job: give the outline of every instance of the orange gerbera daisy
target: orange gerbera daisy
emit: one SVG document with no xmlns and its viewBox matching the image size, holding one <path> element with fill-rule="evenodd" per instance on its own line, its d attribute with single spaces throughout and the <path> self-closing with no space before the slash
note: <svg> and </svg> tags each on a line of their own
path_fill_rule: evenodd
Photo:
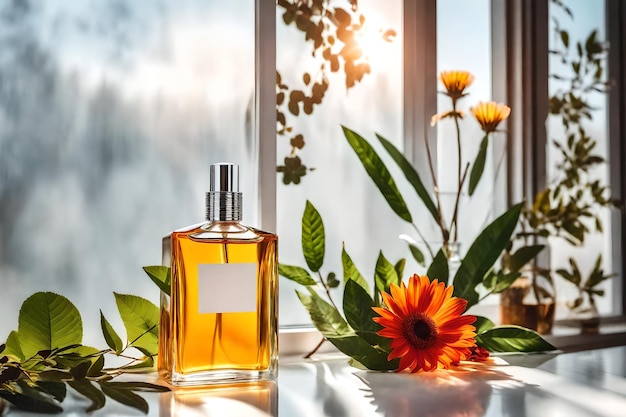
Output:
<svg viewBox="0 0 626 417">
<path fill-rule="evenodd" d="M 471 85 L 474 80 L 474 76 L 468 71 L 442 71 L 440 74 L 440 78 L 447 92 L 446 94 L 454 101 L 458 100 L 465 95 L 464 91 Z"/>
<path fill-rule="evenodd" d="M 427 277 L 415 275 L 409 279 L 408 287 L 403 283 L 399 286 L 391 284 L 390 289 L 391 295 L 383 293 L 383 300 L 386 307 L 373 307 L 374 311 L 381 316 L 372 319 L 383 327 L 377 334 L 392 339 L 388 360 L 400 358 L 398 371 L 409 369 L 412 373 L 420 370 L 431 371 L 439 367 L 447 369 L 452 365 L 466 359 L 471 353 L 470 348 L 475 345 L 475 328 L 471 325 L 477 319 L 473 316 L 463 314 L 468 301 L 457 297 L 452 297 L 453 286 L 445 287 L 444 283 L 439 283 L 436 279 L 431 283 Z"/>
<path fill-rule="evenodd" d="M 498 125 L 510 115 L 511 109 L 510 107 L 504 104 L 492 102 L 479 102 L 476 106 L 470 109 L 481 126 L 482 130 L 487 134 L 495 131 Z"/>
</svg>

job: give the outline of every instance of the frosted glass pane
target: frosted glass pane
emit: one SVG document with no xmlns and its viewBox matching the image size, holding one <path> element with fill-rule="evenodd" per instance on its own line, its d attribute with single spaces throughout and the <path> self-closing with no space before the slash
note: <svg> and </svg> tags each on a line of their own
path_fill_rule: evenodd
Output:
<svg viewBox="0 0 626 417">
<path fill-rule="evenodd" d="M 563 9 L 550 3 L 550 49 L 562 48 L 561 39 L 554 32 L 556 20 L 560 28 L 569 32 L 570 53 L 575 55 L 575 44 L 580 41 L 584 47 L 587 38 L 593 30 L 598 30 L 597 39 L 606 39 L 605 28 L 605 11 L 602 2 L 591 2 L 583 0 L 567 0 L 563 3 L 572 11 L 573 18 L 566 14 Z M 559 239 L 550 239 L 551 269 L 569 268 L 568 259 L 574 257 L 584 277 L 588 277 L 599 254 L 603 256 L 603 265 L 605 272 L 621 272 L 611 271 L 612 261 L 612 253 L 611 220 L 608 209 L 594 209 L 599 214 L 602 221 L 605 233 L 592 233 L 586 237 L 584 245 L 576 248 Z M 584 120 L 583 126 L 589 136 L 597 141 L 594 153 L 608 159 L 609 141 L 607 126 L 607 96 L 599 93 L 591 93 L 587 97 L 590 104 L 594 109 L 591 113 L 593 117 L 592 121 Z M 548 181 L 553 182 L 559 179 L 557 164 L 562 158 L 559 150 L 550 143 L 546 148 L 548 172 Z M 547 122 L 548 140 L 565 143 L 566 137 L 560 118 L 550 117 Z M 557 279 L 557 295 L 559 302 L 572 301 L 577 295 L 575 287 L 561 279 Z M 613 313 L 611 304 L 613 284 L 609 281 L 600 286 L 606 291 L 604 297 L 597 297 L 598 305 L 601 314 Z M 552 55 L 549 62 L 549 70 L 551 74 L 571 76 L 572 68 L 564 66 L 559 57 Z M 589 174 L 589 178 L 600 180 L 602 184 L 609 184 L 609 167 L 607 163 L 596 167 Z M 549 82 L 549 90 L 550 96 L 567 87 L 566 82 L 552 78 Z M 559 312 L 563 315 L 568 315 L 568 310 L 564 308 Z M 592 223 L 587 222 L 591 230 L 595 229 Z"/>
<path fill-rule="evenodd" d="M 17 313 L 22 300 L 36 290 L 50 290 L 64 294 L 76 304 L 83 315 L 87 343 L 102 345 L 98 311 L 101 307 L 109 319 L 123 334 L 112 291 L 141 295 L 157 303 L 157 290 L 140 267 L 161 263 L 161 237 L 174 229 L 204 220 L 204 194 L 208 187 L 208 164 L 225 160 L 240 163 L 246 222 L 255 223 L 255 164 L 252 111 L 254 80 L 254 0 L 222 1 L 193 0 L 135 1 L 100 0 L 88 1 L 2 2 L 0 33 L 0 266 L 2 320 L 0 324 L 0 341 L 17 325 Z"/>
<path fill-rule="evenodd" d="M 283 185 L 281 173 L 277 178 L 278 233 L 280 238 L 279 257 L 281 263 L 306 267 L 301 248 L 301 217 L 308 199 L 318 209 L 323 219 L 326 233 L 326 258 L 321 270 L 324 276 L 333 271 L 342 278 L 341 258 L 342 242 L 365 277 L 371 280 L 379 250 L 384 248 L 386 256 L 395 263 L 400 257 L 410 257 L 407 247 L 397 236 L 407 232 L 406 224 L 396 217 L 371 181 L 344 137 L 341 124 L 356 131 L 374 144 L 379 152 L 384 152 L 377 143 L 375 131 L 402 148 L 402 1 L 359 1 L 359 10 L 366 18 L 366 22 L 375 32 L 378 28 L 393 29 L 398 33 L 392 44 L 372 40 L 363 43 L 364 51 L 370 55 L 371 73 L 366 75 L 361 83 L 346 91 L 345 76 L 334 73 L 329 76 L 329 87 L 321 105 L 316 107 L 310 116 L 302 115 L 290 119 L 295 132 L 302 133 L 306 141 L 305 147 L 297 152 L 303 164 L 316 170 L 307 172 L 299 185 Z M 292 26 L 285 26 L 282 16 L 284 10 L 279 7 L 277 11 L 277 68 L 287 85 L 304 89 L 302 77 L 305 72 L 310 73 L 315 81 L 321 81 L 320 65 L 321 61 L 311 56 L 310 44 L 305 44 L 303 34 Z M 293 291 L 302 288 L 281 277 L 280 296 L 280 325 L 309 324 L 310 320 Z M 291 147 L 289 137 L 277 136 L 278 164 L 282 166 L 284 157 L 290 155 Z M 340 301 L 342 292 L 336 291 L 333 298 Z M 401 173 L 395 170 L 396 178 L 401 178 Z M 409 201 L 415 206 L 417 201 Z"/>
</svg>

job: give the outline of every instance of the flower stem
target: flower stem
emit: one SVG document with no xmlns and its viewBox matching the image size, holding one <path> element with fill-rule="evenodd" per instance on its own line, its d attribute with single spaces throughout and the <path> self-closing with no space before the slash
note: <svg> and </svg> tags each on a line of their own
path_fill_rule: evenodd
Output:
<svg viewBox="0 0 626 417">
<path fill-rule="evenodd" d="M 447 242 L 449 233 L 446 229 L 442 214 L 440 197 L 438 184 L 436 175 L 434 169 L 430 148 L 426 132 L 424 132 L 425 145 L 428 163 L 432 179 L 436 202 L 437 208 L 438 221 L 438 225 L 442 234 L 442 241 Z M 432 251 L 429 246 L 429 251 L 434 259 Z"/>
<path fill-rule="evenodd" d="M 319 350 L 322 345 L 326 340 L 323 336 L 322 338 L 318 344 L 308 353 L 304 356 L 304 359 L 308 359 Z"/>
<path fill-rule="evenodd" d="M 458 236 L 457 235 L 457 220 L 458 210 L 460 198 L 461 193 L 459 192 L 456 197 L 454 208 L 453 217 L 452 222 L 450 226 L 450 231 L 454 227 L 455 234 L 454 237 L 454 241 L 457 241 Z M 470 163 L 469 165 L 469 161 L 466 165 L 465 169 L 460 181 L 460 188 L 461 188 L 465 181 L 469 169 Z"/>
<path fill-rule="evenodd" d="M 453 116 L 454 118 L 457 136 L 457 144 L 458 162 L 457 166 L 458 186 L 458 190 L 455 204 L 453 217 L 452 222 L 454 225 L 454 241 L 458 241 L 458 205 L 460 200 L 460 196 L 462 191 L 463 180 L 464 174 L 463 177 L 461 172 L 462 164 L 462 156 L 461 137 L 459 121 L 459 116 L 457 112 L 456 105 L 456 100 L 452 98 Z"/>
<path fill-rule="evenodd" d="M 336 305 L 332 298 L 329 287 L 324 280 L 320 272 L 318 271 L 317 271 L 319 278 L 320 282 L 321 282 L 324 289 L 330 302 L 334 308 L 338 311 L 340 311 L 339 310 Z"/>
</svg>

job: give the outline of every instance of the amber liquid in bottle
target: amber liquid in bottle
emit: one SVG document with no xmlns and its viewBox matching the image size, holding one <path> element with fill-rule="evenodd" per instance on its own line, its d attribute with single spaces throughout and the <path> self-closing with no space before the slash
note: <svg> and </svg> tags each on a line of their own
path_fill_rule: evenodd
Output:
<svg viewBox="0 0 626 417">
<path fill-rule="evenodd" d="M 159 367 L 160 374 L 175 385 L 192 385 L 274 379 L 277 371 L 277 236 L 241 224 L 240 198 L 235 181 L 238 173 L 231 163 L 212 166 L 212 187 L 207 196 L 207 223 L 172 232 L 164 241 L 164 263 L 169 249 L 171 272 L 171 298 L 162 294 Z"/>
</svg>

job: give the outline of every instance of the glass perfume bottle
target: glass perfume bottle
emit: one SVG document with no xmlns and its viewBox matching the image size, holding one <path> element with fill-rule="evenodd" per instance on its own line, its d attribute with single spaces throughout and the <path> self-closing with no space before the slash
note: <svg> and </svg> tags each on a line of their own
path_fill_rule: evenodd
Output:
<svg viewBox="0 0 626 417">
<path fill-rule="evenodd" d="M 162 293 L 158 373 L 174 385 L 196 385 L 255 380 L 270 380 L 276 378 L 278 353 L 277 348 L 277 235 L 241 224 L 242 196 L 238 189 L 238 165 L 221 163 L 210 166 L 210 189 L 207 195 L 207 222 L 172 232 L 163 242 L 164 263 L 169 261 L 171 269 L 171 296 Z"/>
</svg>

